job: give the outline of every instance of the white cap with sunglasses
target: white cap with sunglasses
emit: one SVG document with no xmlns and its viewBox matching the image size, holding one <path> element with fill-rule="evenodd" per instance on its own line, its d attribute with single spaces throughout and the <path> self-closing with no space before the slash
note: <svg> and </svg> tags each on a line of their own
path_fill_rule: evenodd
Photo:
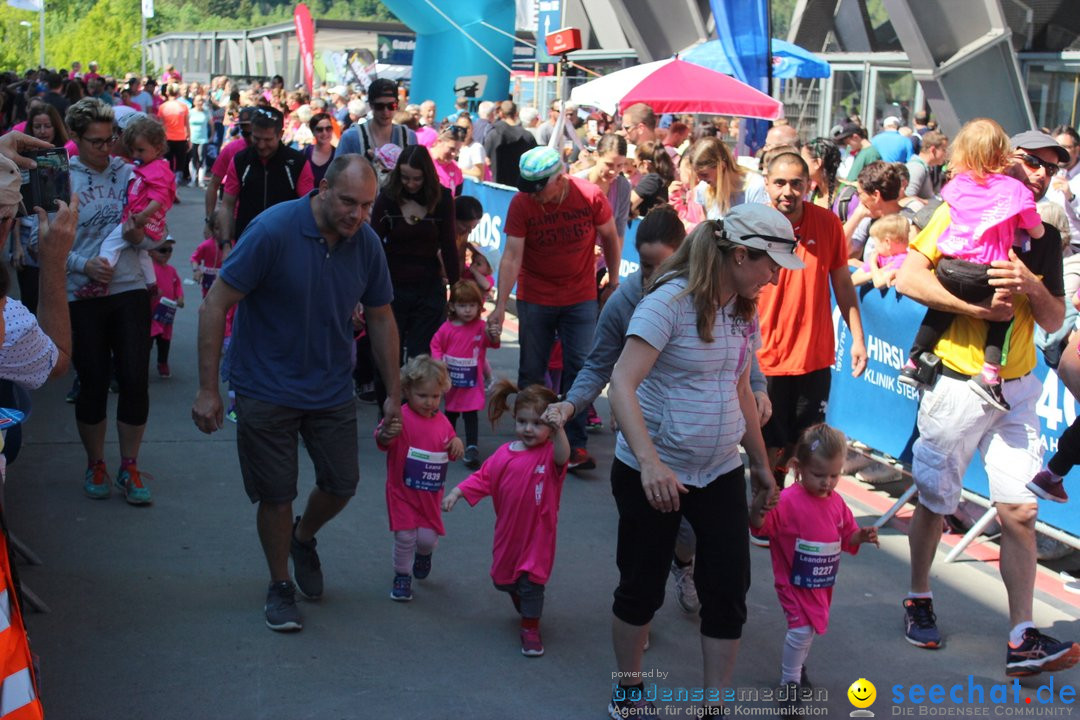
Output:
<svg viewBox="0 0 1080 720">
<path fill-rule="evenodd" d="M 766 252 L 770 258 L 783 268 L 791 270 L 802 270 L 806 265 L 795 253 L 797 243 L 791 223 L 782 213 L 768 205 L 757 203 L 746 203 L 735 206 L 721 221 L 716 221 L 718 238 L 725 238 L 730 242 L 749 248 Z"/>
</svg>

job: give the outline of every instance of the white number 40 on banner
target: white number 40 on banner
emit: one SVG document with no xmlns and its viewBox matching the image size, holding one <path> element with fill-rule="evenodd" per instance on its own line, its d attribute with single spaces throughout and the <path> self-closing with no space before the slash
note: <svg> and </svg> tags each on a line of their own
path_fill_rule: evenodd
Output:
<svg viewBox="0 0 1080 720">
<path fill-rule="evenodd" d="M 1056 431 L 1063 422 L 1065 426 L 1071 425 L 1077 416 L 1077 410 L 1076 403 L 1071 393 L 1066 390 L 1056 374 L 1053 370 L 1048 370 L 1043 382 L 1043 388 L 1036 407 L 1036 414 L 1043 419 L 1048 430 Z"/>
</svg>

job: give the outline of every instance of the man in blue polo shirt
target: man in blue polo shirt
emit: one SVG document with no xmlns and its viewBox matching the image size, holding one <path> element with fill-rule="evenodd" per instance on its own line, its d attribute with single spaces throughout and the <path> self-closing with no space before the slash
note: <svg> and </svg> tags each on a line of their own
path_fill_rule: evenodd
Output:
<svg viewBox="0 0 1080 720">
<path fill-rule="evenodd" d="M 258 504 L 257 528 L 272 578 L 265 607 L 266 623 L 272 630 L 293 631 L 303 628 L 294 593 L 297 586 L 309 600 L 322 596 L 323 579 L 314 536 L 320 528 L 346 506 L 359 481 L 357 429 L 351 374 L 352 317 L 357 304 L 362 302 L 376 362 L 389 390 L 384 412 L 388 421 L 400 420 L 398 334 L 390 306 L 392 290 L 380 241 L 367 223 L 377 190 L 375 174 L 367 160 L 355 155 L 334 159 L 317 189 L 305 197 L 275 205 L 256 217 L 245 229 L 200 308 L 199 333 L 200 388 L 191 413 L 198 429 L 210 434 L 221 427 L 224 419 L 218 372 L 227 310 L 238 304 L 229 351 L 230 381 L 238 399 L 237 447 L 245 488 L 251 501 Z M 302 438 L 315 467 L 316 483 L 302 516 L 293 521 L 292 504 L 297 495 L 298 433 Z M 287 572 L 290 554 L 294 565 L 295 586 Z"/>
</svg>

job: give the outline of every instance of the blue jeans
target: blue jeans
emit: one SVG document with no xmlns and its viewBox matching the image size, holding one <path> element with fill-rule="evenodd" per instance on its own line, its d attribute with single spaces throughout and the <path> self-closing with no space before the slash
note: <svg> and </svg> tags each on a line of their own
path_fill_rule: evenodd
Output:
<svg viewBox="0 0 1080 720">
<path fill-rule="evenodd" d="M 557 331 L 563 347 L 563 367 L 560 392 L 564 397 L 582 367 L 592 346 L 598 310 L 598 306 L 595 300 L 564 306 L 541 305 L 517 300 L 517 311 L 519 322 L 519 365 L 518 386 L 522 388 L 534 384 L 542 385 Z M 585 448 L 587 443 L 586 424 L 587 412 L 578 412 L 565 428 L 571 448 Z"/>
</svg>

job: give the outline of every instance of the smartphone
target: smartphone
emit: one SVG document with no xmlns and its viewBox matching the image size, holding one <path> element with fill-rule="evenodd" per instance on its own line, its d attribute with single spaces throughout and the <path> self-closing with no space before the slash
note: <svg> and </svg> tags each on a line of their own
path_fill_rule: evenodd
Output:
<svg viewBox="0 0 1080 720">
<path fill-rule="evenodd" d="M 64 146 L 26 153 L 37 162 L 37 167 L 28 172 L 29 193 L 24 192 L 24 203 L 28 212 L 33 212 L 33 207 L 42 207 L 47 213 L 56 212 L 59 208 L 57 200 L 69 201 L 71 196 L 71 187 L 68 155 Z"/>
<path fill-rule="evenodd" d="M 588 134 L 591 136 L 599 134 L 598 129 L 598 121 L 594 119 L 590 119 L 587 123 L 588 129 Z"/>
</svg>

